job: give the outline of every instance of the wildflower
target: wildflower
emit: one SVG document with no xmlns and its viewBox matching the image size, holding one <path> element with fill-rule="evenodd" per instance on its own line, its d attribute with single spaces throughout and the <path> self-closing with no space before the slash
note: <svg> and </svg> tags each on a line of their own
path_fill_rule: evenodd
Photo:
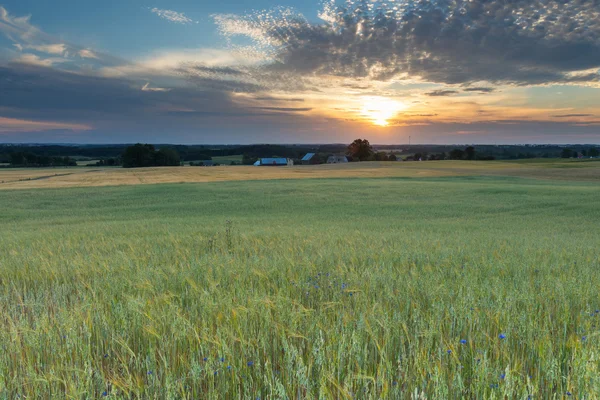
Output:
<svg viewBox="0 0 600 400">
<path fill-rule="evenodd" d="M 566 394 L 568 396 L 572 396 L 572 393 L 569 391 L 567 391 Z"/>
<path fill-rule="evenodd" d="M 587 337 L 588 336 L 582 336 L 581 340 L 584 341 L 586 341 Z"/>
<path fill-rule="evenodd" d="M 490 387 L 493 389 L 497 388 L 500 386 L 497 384 L 490 384 Z"/>
<path fill-rule="evenodd" d="M 462 344 L 467 344 L 467 340 L 463 339 L 461 339 L 460 342 Z"/>
<path fill-rule="evenodd" d="M 207 361 L 207 357 L 204 357 L 203 360 L 204 361 L 206 362 Z"/>
<path fill-rule="evenodd" d="M 501 333 L 498 337 L 502 340 L 506 338 L 506 335 Z"/>
<path fill-rule="evenodd" d="M 108 396 L 107 390 L 106 392 L 105 390 L 102 394 L 103 398 L 104 397 Z"/>
<path fill-rule="evenodd" d="M 452 352 L 452 350 L 447 350 L 447 354 L 451 354 Z"/>
<path fill-rule="evenodd" d="M 215 377 L 218 373 L 218 371 L 214 371 L 214 375 Z"/>
<path fill-rule="evenodd" d="M 507 375 L 503 373 L 500 375 L 500 379 L 503 380 L 504 380 L 506 376 Z"/>
<path fill-rule="evenodd" d="M 232 367 L 231 366 L 227 366 L 227 369 L 230 370 L 231 370 Z"/>
<path fill-rule="evenodd" d="M 108 358 L 108 356 L 110 355 L 106 354 L 105 353 L 104 358 Z"/>
<path fill-rule="evenodd" d="M 353 293 L 349 293 L 350 296 L 353 296 Z"/>
<path fill-rule="evenodd" d="M 247 361 L 247 366 L 250 367 L 254 365 L 254 362 L 253 361 L 249 361 L 248 363 Z"/>
<path fill-rule="evenodd" d="M 395 386 L 397 385 L 397 381 L 393 381 L 392 385 Z"/>
<path fill-rule="evenodd" d="M 224 357 L 221 357 L 220 360 L 222 362 L 224 362 Z"/>
<path fill-rule="evenodd" d="M 153 373 L 153 371 L 149 371 L 148 370 L 147 375 L 152 375 Z"/>
</svg>

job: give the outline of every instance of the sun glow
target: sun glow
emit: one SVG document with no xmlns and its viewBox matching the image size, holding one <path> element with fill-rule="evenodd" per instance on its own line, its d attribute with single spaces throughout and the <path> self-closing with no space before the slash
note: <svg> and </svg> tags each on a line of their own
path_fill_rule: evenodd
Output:
<svg viewBox="0 0 600 400">
<path fill-rule="evenodd" d="M 395 116 L 399 112 L 407 108 L 406 104 L 402 102 L 382 97 L 363 97 L 362 100 L 363 106 L 361 110 L 361 115 L 376 125 L 384 127 L 389 125 L 389 120 Z"/>
</svg>

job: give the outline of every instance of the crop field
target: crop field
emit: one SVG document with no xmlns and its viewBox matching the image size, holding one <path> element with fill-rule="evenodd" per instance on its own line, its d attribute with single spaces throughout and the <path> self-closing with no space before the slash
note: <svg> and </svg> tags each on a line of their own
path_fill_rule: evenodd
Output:
<svg viewBox="0 0 600 400">
<path fill-rule="evenodd" d="M 553 162 L 541 163 L 410 163 L 284 168 L 215 167 L 136 170 L 103 169 L 27 170 L 0 171 L 0 227 L 0 399 L 28 398 L 227 399 L 600 399 L 600 163 Z"/>
<path fill-rule="evenodd" d="M 151 184 L 164 183 L 186 183 L 258 180 L 324 178 L 392 178 L 409 177 L 413 178 L 463 176 L 509 176 L 550 180 L 556 181 L 575 180 L 600 182 L 600 159 L 590 160 L 537 160 L 481 162 L 447 161 L 423 162 L 371 162 L 325 165 L 282 167 L 226 166 L 205 168 L 195 167 L 168 167 L 133 169 L 109 167 L 87 167 L 67 168 L 63 167 L 40 169 L 0 169 L 0 189 L 57 188 Z"/>
</svg>

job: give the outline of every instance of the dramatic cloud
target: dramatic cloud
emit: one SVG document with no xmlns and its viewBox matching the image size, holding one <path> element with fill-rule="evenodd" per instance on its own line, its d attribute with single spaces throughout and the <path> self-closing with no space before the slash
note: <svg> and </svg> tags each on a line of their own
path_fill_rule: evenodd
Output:
<svg viewBox="0 0 600 400">
<path fill-rule="evenodd" d="M 12 131 L 16 137 L 42 141 L 44 131 L 51 131 L 50 137 L 83 138 L 92 142 L 135 140 L 163 142 L 325 142 L 349 140 L 362 134 L 377 142 L 401 142 L 411 134 L 422 142 L 477 140 L 515 142 L 522 137 L 544 142 L 544 135 L 577 134 L 596 139 L 600 105 L 597 100 L 598 71 L 600 67 L 598 3 L 579 0 L 572 2 L 553 0 L 437 0 L 397 1 L 357 0 L 337 4 L 327 1 L 320 15 L 322 22 L 314 23 L 287 9 L 244 16 L 218 15 L 214 18 L 225 40 L 211 48 L 180 48 L 146 49 L 128 61 L 97 50 L 88 43 L 72 44 L 63 37 L 50 35 L 33 25 L 29 17 L 14 17 L 0 6 L 0 31 L 8 40 L 7 49 L 0 48 L 0 129 L 4 141 Z M 188 24 L 194 22 L 184 14 L 153 8 L 152 12 L 175 23 Z M 549 84 L 568 83 L 556 89 Z M 549 99 L 559 91 L 566 95 Z M 520 86 L 540 85 L 534 89 Z"/>
<path fill-rule="evenodd" d="M 427 96 L 434 97 L 439 97 L 455 95 L 459 92 L 455 90 L 437 90 L 435 91 L 434 91 L 426 93 Z"/>
<path fill-rule="evenodd" d="M 0 118 L 0 133 L 27 132 L 38 132 L 54 130 L 83 131 L 92 130 L 90 126 L 82 124 L 76 124 L 42 121 L 35 121 L 1 117 Z"/>
<path fill-rule="evenodd" d="M 287 10 L 245 16 L 219 15 L 215 19 L 222 33 L 232 40 L 237 36 L 244 36 L 254 41 L 255 47 L 268 54 L 272 60 L 269 69 L 294 73 L 368 78 L 373 80 L 410 79 L 418 78 L 425 81 L 450 84 L 485 82 L 500 84 L 531 85 L 562 82 L 585 83 L 598 82 L 600 63 L 600 6 L 597 1 L 531 0 L 400 0 L 392 2 L 376 0 L 371 1 L 349 0 L 337 5 L 333 0 L 326 4 L 320 15 L 323 23 L 315 24 Z"/>
<path fill-rule="evenodd" d="M 552 117 L 557 118 L 569 118 L 588 117 L 595 117 L 595 115 L 593 114 L 562 114 L 560 115 L 552 115 Z"/>
<path fill-rule="evenodd" d="M 471 87 L 463 89 L 464 92 L 468 92 L 487 93 L 491 93 L 495 91 L 496 90 L 495 88 L 487 87 Z"/>
<path fill-rule="evenodd" d="M 175 11 L 155 8 L 152 8 L 150 11 L 162 18 L 171 22 L 182 24 L 189 24 L 195 22 L 188 17 L 184 13 L 180 13 Z"/>
</svg>

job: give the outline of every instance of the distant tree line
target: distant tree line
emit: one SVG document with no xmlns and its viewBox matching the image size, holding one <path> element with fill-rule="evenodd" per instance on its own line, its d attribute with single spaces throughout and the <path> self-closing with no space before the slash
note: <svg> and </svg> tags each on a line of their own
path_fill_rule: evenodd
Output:
<svg viewBox="0 0 600 400">
<path fill-rule="evenodd" d="M 372 146 L 367 140 L 367 146 L 364 142 L 350 144 L 355 149 L 349 149 L 348 145 L 340 144 L 314 145 L 273 145 L 267 144 L 245 145 L 164 145 L 156 144 L 154 151 L 140 151 L 136 159 L 127 165 L 178 165 L 175 161 L 177 152 L 180 161 L 197 163 L 218 157 L 243 155 L 242 164 L 251 165 L 259 158 L 268 157 L 278 157 L 291 158 L 298 164 L 306 153 L 316 153 L 310 163 L 316 164 L 325 163 L 329 155 L 347 155 L 350 161 L 445 160 L 478 160 L 503 159 L 600 157 L 600 151 L 597 146 L 589 145 L 487 145 L 467 146 L 433 145 L 382 145 Z M 28 145 L 0 144 L 0 167 L 30 167 L 71 166 L 76 164 L 75 160 L 98 160 L 96 166 L 117 166 L 126 165 L 122 154 L 132 145 Z"/>
<path fill-rule="evenodd" d="M 600 150 L 594 147 L 587 149 L 581 149 L 580 151 L 574 150 L 570 148 L 564 148 L 561 153 L 561 158 L 565 158 L 592 157 L 600 157 Z"/>
<path fill-rule="evenodd" d="M 123 153 L 122 158 L 122 164 L 124 168 L 136 168 L 158 166 L 180 166 L 181 164 L 180 156 L 176 150 L 172 148 L 163 148 L 156 150 L 154 146 L 150 144 L 143 144 L 139 143 L 132 146 L 127 147 Z"/>
<path fill-rule="evenodd" d="M 43 155 L 39 155 L 29 152 L 15 152 L 8 154 L 7 158 L 3 159 L 3 161 L 9 161 L 6 163 L 13 167 L 53 167 L 72 166 L 76 166 L 77 164 L 76 160 L 67 156 L 63 157 Z"/>
<path fill-rule="evenodd" d="M 380 151 L 375 151 L 367 139 L 357 139 L 347 147 L 347 153 L 350 161 L 395 161 L 402 160 L 408 161 L 461 160 L 492 160 L 496 159 L 493 155 L 479 154 L 473 146 L 469 146 L 464 149 L 454 148 L 447 154 L 444 152 L 431 154 L 421 151 L 416 151 L 413 155 L 408 155 L 403 159 L 400 156 L 390 152 Z"/>
</svg>

